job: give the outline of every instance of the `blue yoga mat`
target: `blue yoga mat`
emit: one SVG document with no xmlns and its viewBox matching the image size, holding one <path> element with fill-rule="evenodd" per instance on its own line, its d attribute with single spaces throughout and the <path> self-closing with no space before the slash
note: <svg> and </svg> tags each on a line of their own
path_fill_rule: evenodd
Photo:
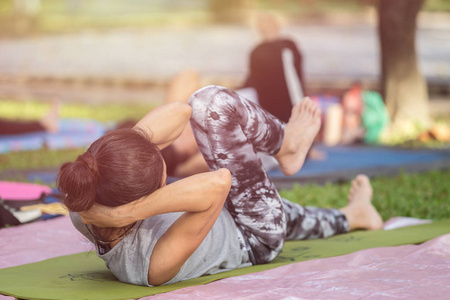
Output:
<svg viewBox="0 0 450 300">
<path fill-rule="evenodd" d="M 365 168 L 394 167 L 400 168 L 412 164 L 425 163 L 450 162 L 450 151 L 434 150 L 413 150 L 379 147 L 357 146 L 348 146 L 330 147 L 318 146 L 317 149 L 325 152 L 327 156 L 325 160 L 307 160 L 302 168 L 294 177 L 301 177 L 318 175 L 331 172 L 350 170 Z M 284 176 L 279 169 L 268 173 L 273 177 Z"/>
<path fill-rule="evenodd" d="M 279 169 L 270 171 L 269 175 L 278 187 L 283 187 L 288 188 L 297 182 L 325 182 L 352 179 L 356 174 L 363 173 L 373 176 L 376 175 L 388 175 L 395 174 L 401 171 L 422 171 L 450 167 L 450 150 L 435 150 L 429 149 L 413 150 L 383 147 L 356 146 L 336 147 L 331 147 L 317 146 L 317 149 L 326 152 L 326 159 L 322 160 L 307 160 L 300 171 L 292 176 L 284 176 Z M 39 180 L 45 183 L 50 184 L 54 182 L 56 177 L 56 171 L 36 171 L 28 173 L 27 179 L 31 181 Z M 168 182 L 172 182 L 178 179 L 169 177 Z"/>
<path fill-rule="evenodd" d="M 307 160 L 301 170 L 292 176 L 284 176 L 280 170 L 276 169 L 269 172 L 269 175 L 278 187 L 289 188 L 296 182 L 316 182 L 320 183 L 351 179 L 356 175 L 362 173 L 372 176 L 381 175 L 394 175 L 400 172 L 413 172 L 424 171 L 434 169 L 441 169 L 450 167 L 450 149 L 435 150 L 431 149 L 403 149 L 399 148 L 368 146 L 362 145 L 360 146 L 341 146 L 333 147 L 317 146 L 317 149 L 323 151 L 326 155 L 325 160 Z"/>
<path fill-rule="evenodd" d="M 89 146 L 94 141 L 101 137 L 105 133 L 106 129 L 105 125 L 95 120 L 81 119 L 64 119 L 59 122 L 59 133 L 38 132 L 25 134 L 11 135 L 4 135 L 0 137 L 0 153 L 4 153 L 29 150 L 36 150 L 45 146 L 52 149 L 80 148 Z"/>
</svg>

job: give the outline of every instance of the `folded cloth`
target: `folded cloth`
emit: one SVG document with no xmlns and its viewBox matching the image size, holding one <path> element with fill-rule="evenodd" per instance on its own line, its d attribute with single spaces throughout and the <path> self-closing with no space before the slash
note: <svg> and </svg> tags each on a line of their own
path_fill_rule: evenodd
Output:
<svg viewBox="0 0 450 300">
<path fill-rule="evenodd" d="M 43 213 L 45 214 L 56 215 L 68 215 L 69 213 L 67 207 L 65 207 L 62 203 L 54 202 L 53 203 L 43 204 L 39 204 L 24 206 L 23 206 L 19 209 L 24 212 L 24 211 L 39 210 Z"/>
</svg>

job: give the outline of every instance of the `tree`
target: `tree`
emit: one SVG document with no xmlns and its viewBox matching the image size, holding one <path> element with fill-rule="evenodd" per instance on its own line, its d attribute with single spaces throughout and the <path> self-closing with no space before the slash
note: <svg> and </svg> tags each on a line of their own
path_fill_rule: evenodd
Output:
<svg viewBox="0 0 450 300">
<path fill-rule="evenodd" d="M 416 19 L 421 8 L 425 0 L 379 0 L 378 10 L 379 22 L 378 26 L 381 51 L 381 64 L 382 74 L 381 86 L 388 110 L 389 111 L 394 125 L 406 121 L 428 126 L 430 121 L 428 102 L 428 94 L 426 82 L 419 69 L 418 65 L 415 40 L 416 32 Z"/>
</svg>

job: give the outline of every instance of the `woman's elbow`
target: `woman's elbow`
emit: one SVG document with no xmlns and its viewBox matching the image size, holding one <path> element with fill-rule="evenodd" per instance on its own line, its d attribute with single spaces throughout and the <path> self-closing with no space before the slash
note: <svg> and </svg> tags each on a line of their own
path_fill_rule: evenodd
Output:
<svg viewBox="0 0 450 300">
<path fill-rule="evenodd" d="M 216 171 L 215 170 L 216 175 L 215 180 L 215 185 L 217 189 L 218 192 L 224 193 L 228 194 L 229 190 L 230 190 L 232 181 L 232 177 L 230 172 L 227 168 L 222 168 Z"/>
</svg>

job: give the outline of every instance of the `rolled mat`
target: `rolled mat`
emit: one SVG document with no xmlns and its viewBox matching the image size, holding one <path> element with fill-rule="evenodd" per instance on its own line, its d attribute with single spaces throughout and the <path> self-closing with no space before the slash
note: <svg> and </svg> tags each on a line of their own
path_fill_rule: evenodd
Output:
<svg viewBox="0 0 450 300">
<path fill-rule="evenodd" d="M 136 286 L 119 282 L 106 267 L 101 259 L 93 252 L 86 252 L 54 258 L 38 262 L 0 270 L 0 294 L 27 299 L 122 299 L 138 298 L 166 292 L 190 286 L 200 285 L 224 278 L 262 271 L 285 265 L 290 263 L 342 255 L 365 249 L 371 248 L 421 243 L 444 234 L 450 233 L 450 219 L 427 224 L 407 227 L 386 231 L 358 231 L 325 239 L 302 241 L 290 241 L 286 242 L 280 255 L 271 263 L 243 268 L 217 274 L 204 276 L 170 285 L 151 287 Z"/>
</svg>

